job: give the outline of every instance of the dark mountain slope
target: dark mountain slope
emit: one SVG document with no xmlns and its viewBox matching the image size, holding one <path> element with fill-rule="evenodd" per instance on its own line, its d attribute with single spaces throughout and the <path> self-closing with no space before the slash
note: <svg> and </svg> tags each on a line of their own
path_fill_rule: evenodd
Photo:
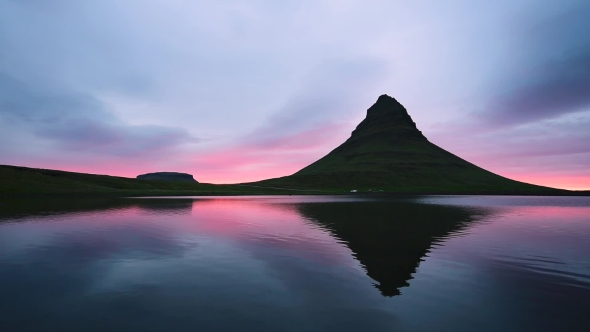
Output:
<svg viewBox="0 0 590 332">
<path fill-rule="evenodd" d="M 554 189 L 527 184 L 502 177 L 472 164 L 433 144 L 419 131 L 404 107 L 390 96 L 382 95 L 373 106 L 368 109 L 366 117 L 352 133 L 351 137 L 324 157 L 290 176 L 261 181 L 256 184 L 268 186 L 350 190 L 354 189 L 365 189 L 416 192 L 541 192 L 550 191 Z"/>
</svg>

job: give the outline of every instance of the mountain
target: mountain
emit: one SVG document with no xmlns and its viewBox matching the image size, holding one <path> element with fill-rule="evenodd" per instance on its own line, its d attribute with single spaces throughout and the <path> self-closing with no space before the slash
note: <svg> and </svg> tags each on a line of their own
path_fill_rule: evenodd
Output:
<svg viewBox="0 0 590 332">
<path fill-rule="evenodd" d="M 495 174 L 470 163 L 430 142 L 417 127 L 405 108 L 395 99 L 387 95 L 382 95 L 368 110 L 365 118 L 352 133 L 349 139 L 322 158 L 292 175 L 258 182 L 257 185 L 273 187 L 308 188 L 339 190 L 378 190 L 404 192 L 424 192 L 443 193 L 450 192 L 471 193 L 541 192 L 550 191 L 555 189 L 522 183 Z"/>
<path fill-rule="evenodd" d="M 147 180 L 168 181 L 192 182 L 197 182 L 191 174 L 172 172 L 156 172 L 154 173 L 150 173 L 139 175 L 135 178 L 140 179 Z"/>
<path fill-rule="evenodd" d="M 352 133 L 351 137 L 324 157 L 290 176 L 234 185 L 199 184 L 195 181 L 157 181 L 14 166 L 0 165 L 0 195 L 65 194 L 77 193 L 120 195 L 202 195 L 291 194 L 343 193 L 353 190 L 366 191 L 370 190 L 406 194 L 512 194 L 535 195 L 589 195 L 590 192 L 560 190 L 516 181 L 495 174 L 470 163 L 430 142 L 418 129 L 405 108 L 392 97 L 381 95 L 373 106 L 368 109 L 366 117 Z"/>
</svg>

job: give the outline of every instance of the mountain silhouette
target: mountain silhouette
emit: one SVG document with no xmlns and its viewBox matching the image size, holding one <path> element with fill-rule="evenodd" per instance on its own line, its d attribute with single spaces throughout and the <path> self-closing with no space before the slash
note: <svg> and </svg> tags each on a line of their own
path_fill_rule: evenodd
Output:
<svg viewBox="0 0 590 332">
<path fill-rule="evenodd" d="M 366 117 L 356 128 L 345 142 L 317 161 L 290 176 L 261 181 L 256 184 L 271 186 L 310 188 L 367 189 L 381 189 L 412 192 L 419 191 L 479 191 L 542 191 L 551 189 L 511 180 L 483 169 L 445 150 L 430 142 L 417 127 L 405 108 L 395 99 L 387 95 L 382 95 L 367 111 Z"/>
<path fill-rule="evenodd" d="M 371 190 L 402 194 L 483 194 L 538 195 L 590 195 L 590 191 L 573 191 L 544 187 L 511 180 L 483 169 L 431 143 L 420 131 L 404 107 L 395 99 L 387 95 L 381 95 L 373 106 L 368 109 L 366 118 L 360 123 L 345 142 L 320 159 L 292 175 L 249 183 L 226 185 L 199 183 L 190 174 L 168 173 L 153 173 L 141 175 L 136 179 L 122 177 L 5 165 L 0 165 L 0 195 L 79 194 L 149 195 L 158 194 L 191 195 L 232 194 L 288 194 L 293 193 L 326 194 L 348 192 L 352 190 L 365 191 Z"/>
</svg>

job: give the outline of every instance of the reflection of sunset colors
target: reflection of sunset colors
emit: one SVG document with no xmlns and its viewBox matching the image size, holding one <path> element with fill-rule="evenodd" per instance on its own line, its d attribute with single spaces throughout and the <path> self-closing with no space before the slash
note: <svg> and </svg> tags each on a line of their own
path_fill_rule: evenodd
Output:
<svg viewBox="0 0 590 332">
<path fill-rule="evenodd" d="M 85 330 L 89 326 L 100 331 L 337 331 L 341 332 L 440 331 L 542 331 L 586 331 L 590 321 L 587 311 L 590 306 L 590 197 L 480 196 L 416 196 L 412 197 L 364 196 L 290 196 L 106 198 L 47 198 L 3 201 L 0 211 L 0 331 L 52 331 Z"/>
<path fill-rule="evenodd" d="M 252 245 L 266 246 L 282 250 L 288 250 L 297 255 L 303 254 L 310 259 L 320 259 L 327 263 L 346 262 L 351 255 L 349 250 L 343 246 L 339 245 L 329 232 L 319 228 L 311 222 L 306 222 L 293 206 L 288 204 L 267 204 L 254 201 L 225 199 L 221 198 L 212 200 L 194 200 L 192 207 L 192 218 L 183 219 L 182 227 L 190 231 L 244 241 Z"/>
<path fill-rule="evenodd" d="M 470 236 L 464 239 L 457 239 L 445 244 L 445 250 L 461 256 L 469 256 L 472 260 L 477 260 L 489 250 L 502 251 L 503 255 L 498 255 L 498 260 L 505 259 L 509 261 L 521 256 L 527 257 L 529 252 L 536 255 L 523 260 L 519 263 L 534 266 L 548 266 L 564 264 L 560 261 L 564 256 L 573 261 L 585 261 L 589 263 L 587 253 L 590 249 L 590 243 L 587 239 L 590 235 L 590 208 L 577 206 L 518 206 L 495 207 L 490 222 L 483 220 L 479 225 L 475 225 L 476 231 L 470 230 Z M 516 253 L 512 252 L 515 248 L 519 248 Z M 573 234 L 572 229 L 578 230 Z M 543 230 L 552 230 L 547 233 Z"/>
<path fill-rule="evenodd" d="M 145 200 L 146 204 L 139 204 L 100 212 L 100 214 L 89 212 L 67 214 L 56 217 L 42 217 L 46 219 L 54 219 L 58 222 L 46 228 L 49 223 L 31 223 L 15 224 L 15 231 L 19 229 L 27 234 L 54 233 L 51 237 L 83 229 L 95 229 L 99 232 L 106 229 L 123 229 L 141 230 L 143 234 L 159 234 L 160 237 L 181 240 L 186 237 L 197 236 L 213 237 L 223 241 L 229 241 L 238 246 L 261 246 L 289 252 L 289 254 L 312 260 L 319 260 L 325 264 L 355 264 L 351 260 L 351 252 L 329 233 L 303 218 L 292 203 L 288 204 L 275 200 L 268 203 L 255 199 L 216 198 L 176 201 L 178 204 L 159 209 L 151 205 L 150 199 Z M 93 244 L 99 246 L 113 245 L 107 241 Z M 21 245 L 27 245 L 27 241 L 22 239 Z"/>
</svg>

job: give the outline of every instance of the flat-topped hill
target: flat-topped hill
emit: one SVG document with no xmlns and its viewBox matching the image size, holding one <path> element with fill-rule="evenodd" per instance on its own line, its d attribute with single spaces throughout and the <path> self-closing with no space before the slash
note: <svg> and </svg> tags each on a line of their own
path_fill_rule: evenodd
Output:
<svg viewBox="0 0 590 332">
<path fill-rule="evenodd" d="M 150 173 L 139 175 L 135 178 L 140 179 L 147 180 L 168 181 L 192 182 L 197 182 L 191 174 L 174 172 L 156 172 L 154 173 Z"/>
</svg>

